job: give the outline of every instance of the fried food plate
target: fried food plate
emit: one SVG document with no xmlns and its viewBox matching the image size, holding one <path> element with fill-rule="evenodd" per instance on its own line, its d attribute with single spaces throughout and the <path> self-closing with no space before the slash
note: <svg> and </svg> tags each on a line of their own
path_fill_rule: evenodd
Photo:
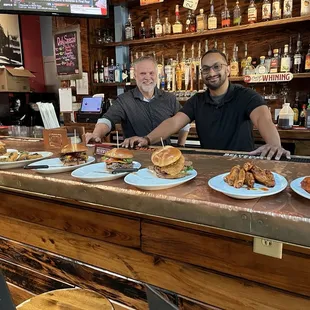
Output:
<svg viewBox="0 0 310 310">
<path fill-rule="evenodd" d="M 54 154 L 51 152 L 42 151 L 39 151 L 35 152 L 29 152 L 28 151 L 29 155 L 38 154 L 43 156 L 39 158 L 30 159 L 26 160 L 15 161 L 7 162 L 0 162 L 0 170 L 17 168 L 24 167 L 24 166 L 29 164 L 30 163 L 41 160 L 47 158 L 51 157 Z M 24 153 L 22 152 L 18 152 L 17 150 L 13 149 L 7 149 L 7 153 L 13 153 L 17 152 L 20 153 Z"/>
<path fill-rule="evenodd" d="M 236 188 L 227 184 L 224 180 L 225 177 L 229 175 L 229 171 L 228 173 L 221 174 L 212 178 L 208 181 L 208 185 L 213 189 L 235 199 L 253 199 L 261 197 L 269 196 L 274 195 L 282 191 L 287 187 L 288 183 L 286 179 L 282 176 L 276 173 L 272 172 L 275 180 L 275 186 L 269 188 L 264 185 L 255 182 L 253 188 L 248 188 L 245 186 L 240 188 Z"/>
<path fill-rule="evenodd" d="M 310 193 L 309 193 L 301 187 L 301 183 L 305 177 L 301 177 L 292 181 L 290 184 L 291 189 L 296 193 L 301 196 L 305 198 L 310 199 Z M 308 177 L 310 177 L 309 175 Z"/>
</svg>

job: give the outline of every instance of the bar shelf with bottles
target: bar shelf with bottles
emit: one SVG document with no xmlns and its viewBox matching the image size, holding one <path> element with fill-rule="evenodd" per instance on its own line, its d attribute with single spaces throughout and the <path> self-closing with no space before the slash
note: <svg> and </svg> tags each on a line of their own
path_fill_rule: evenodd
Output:
<svg viewBox="0 0 310 310">
<path fill-rule="evenodd" d="M 173 40 L 184 40 L 190 35 L 190 39 L 201 38 L 221 34 L 228 34 L 234 32 L 238 32 L 275 27 L 299 23 L 305 23 L 310 20 L 310 5 L 307 5 L 309 0 L 301 0 L 299 16 L 293 16 L 293 0 L 284 0 L 282 6 L 280 0 L 264 0 L 261 8 L 258 8 L 253 0 L 251 0 L 247 9 L 247 20 L 242 24 L 241 16 L 242 16 L 238 0 L 236 3 L 231 14 L 226 1 L 221 12 L 216 12 L 214 8 L 213 0 L 210 1 L 210 11 L 208 15 L 204 13 L 204 9 L 200 7 L 198 16 L 191 10 L 189 10 L 185 21 L 180 20 L 179 5 L 176 5 L 175 14 L 175 21 L 171 24 L 166 16 L 164 24 L 157 8 L 157 16 L 155 24 L 152 16 L 150 16 L 148 26 L 144 20 L 136 31 L 136 26 L 132 23 L 130 13 L 128 19 L 124 26 L 125 30 L 125 40 L 121 42 L 117 42 L 98 44 L 92 44 L 91 47 L 96 48 L 122 46 L 130 46 L 146 44 L 153 44 Z M 261 21 L 258 20 L 258 10 L 261 9 Z"/>
</svg>

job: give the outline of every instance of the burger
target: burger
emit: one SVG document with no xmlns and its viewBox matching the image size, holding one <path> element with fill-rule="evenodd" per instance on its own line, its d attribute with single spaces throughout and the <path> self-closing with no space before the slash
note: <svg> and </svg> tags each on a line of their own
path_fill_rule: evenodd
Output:
<svg viewBox="0 0 310 310">
<path fill-rule="evenodd" d="M 61 153 L 60 159 L 64 166 L 73 166 L 83 164 L 87 162 L 88 156 L 86 153 L 87 151 L 87 147 L 81 144 L 68 144 L 62 148 Z"/>
<path fill-rule="evenodd" d="M 2 142 L 0 140 L 0 155 L 2 155 L 6 153 L 6 145 Z"/>
<path fill-rule="evenodd" d="M 108 170 L 112 170 L 120 168 L 124 169 L 133 168 L 133 154 L 130 150 L 122 148 L 113 148 L 105 153 L 103 157 L 102 156 L 102 161 L 106 163 L 106 167 Z"/>
<path fill-rule="evenodd" d="M 192 162 L 186 161 L 180 150 L 174 147 L 170 146 L 166 146 L 159 149 L 154 152 L 151 157 L 151 160 L 154 166 L 149 168 L 156 173 L 157 177 L 161 178 L 172 179 L 176 179 L 181 178 L 187 175 L 189 170 L 192 170 Z"/>
</svg>

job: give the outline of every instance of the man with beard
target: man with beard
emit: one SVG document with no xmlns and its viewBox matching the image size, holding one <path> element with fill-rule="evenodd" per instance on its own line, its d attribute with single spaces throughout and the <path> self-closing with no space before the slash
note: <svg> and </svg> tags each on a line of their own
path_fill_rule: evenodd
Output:
<svg viewBox="0 0 310 310">
<path fill-rule="evenodd" d="M 175 115 L 182 107 L 173 94 L 160 90 L 156 87 L 157 71 L 157 64 L 153 57 L 149 56 L 145 56 L 136 60 L 134 64 L 135 78 L 137 87 L 120 95 L 109 109 L 98 121 L 93 132 L 86 134 L 86 142 L 92 141 L 101 143 L 101 139 L 114 128 L 116 124 L 120 123 L 122 127 L 124 138 L 135 136 L 145 136 L 157 127 L 161 123 L 165 120 Z M 172 134 L 179 132 L 178 144 L 184 146 L 190 126 L 185 124 L 181 128 Z M 170 144 L 169 136 L 166 136 L 165 144 Z"/>
<path fill-rule="evenodd" d="M 290 153 L 282 148 L 279 135 L 272 121 L 270 113 L 261 96 L 254 91 L 237 84 L 233 84 L 229 82 L 230 67 L 227 62 L 225 54 L 217 50 L 210 50 L 203 55 L 201 62 L 201 72 L 203 81 L 208 88 L 206 92 L 202 93 L 198 93 L 189 99 L 181 111 L 173 117 L 166 120 L 158 127 L 145 137 L 133 137 L 124 141 L 123 146 L 128 147 L 137 144 L 141 146 L 159 141 L 161 137 L 165 138 L 185 125 L 190 122 L 195 121 L 197 133 L 200 141 L 201 148 L 237 151 L 245 151 L 252 155 L 260 154 L 263 157 L 270 159 L 274 156 L 278 160 L 283 154 L 289 159 Z M 252 131 L 254 125 L 258 129 L 266 144 L 254 151 L 254 141 Z"/>
</svg>

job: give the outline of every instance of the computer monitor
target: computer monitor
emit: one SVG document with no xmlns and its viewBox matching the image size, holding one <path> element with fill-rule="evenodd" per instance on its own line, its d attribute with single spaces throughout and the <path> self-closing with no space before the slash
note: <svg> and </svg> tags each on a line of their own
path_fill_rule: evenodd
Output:
<svg viewBox="0 0 310 310">
<path fill-rule="evenodd" d="M 147 298 L 149 309 L 150 310 L 178 310 L 179 308 L 171 302 L 167 300 L 155 289 L 151 286 L 149 285 L 145 285 L 146 287 Z"/>
<path fill-rule="evenodd" d="M 0 271 L 0 310 L 16 310 L 16 308 L 12 300 L 10 292 L 7 285 L 4 277 Z"/>
<path fill-rule="evenodd" d="M 83 113 L 92 113 L 101 114 L 102 110 L 102 97 L 84 97 L 82 100 L 82 102 L 80 112 Z"/>
</svg>

